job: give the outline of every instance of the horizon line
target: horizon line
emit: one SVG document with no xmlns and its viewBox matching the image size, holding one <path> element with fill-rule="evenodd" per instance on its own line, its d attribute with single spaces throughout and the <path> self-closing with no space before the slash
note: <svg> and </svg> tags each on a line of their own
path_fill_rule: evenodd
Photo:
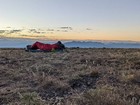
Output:
<svg viewBox="0 0 140 105">
<path fill-rule="evenodd" d="M 34 40 L 38 40 L 42 41 L 40 40 L 45 41 L 45 40 L 52 41 L 59 41 L 57 40 L 64 41 L 93 41 L 106 42 L 139 42 L 140 44 L 140 41 L 130 40 L 108 40 L 100 39 L 102 40 L 98 39 L 84 39 L 86 40 L 80 39 L 54 39 L 50 38 L 50 40 L 48 37 L 48 39 L 34 38 L 27 38 L 13 37 L 0 37 L 0 39 L 16 39 L 23 40 L 21 39 Z"/>
</svg>

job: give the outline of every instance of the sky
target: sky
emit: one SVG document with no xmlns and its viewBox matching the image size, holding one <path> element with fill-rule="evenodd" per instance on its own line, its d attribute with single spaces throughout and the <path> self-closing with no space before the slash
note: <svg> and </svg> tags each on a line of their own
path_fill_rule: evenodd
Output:
<svg viewBox="0 0 140 105">
<path fill-rule="evenodd" d="M 140 0 L 0 0 L 0 37 L 23 38 L 47 39 L 54 40 L 125 40 L 140 41 Z"/>
</svg>

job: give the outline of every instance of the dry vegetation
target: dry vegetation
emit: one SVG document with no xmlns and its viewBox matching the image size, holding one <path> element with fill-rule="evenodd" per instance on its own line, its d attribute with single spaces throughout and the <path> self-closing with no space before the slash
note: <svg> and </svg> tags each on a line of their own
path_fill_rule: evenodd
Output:
<svg viewBox="0 0 140 105">
<path fill-rule="evenodd" d="M 71 49 L 66 50 L 62 52 L 49 52 L 51 53 L 38 52 L 34 53 L 30 52 L 25 52 L 24 49 L 0 49 L 0 105 L 140 105 L 140 49 L 79 49 Z"/>
</svg>

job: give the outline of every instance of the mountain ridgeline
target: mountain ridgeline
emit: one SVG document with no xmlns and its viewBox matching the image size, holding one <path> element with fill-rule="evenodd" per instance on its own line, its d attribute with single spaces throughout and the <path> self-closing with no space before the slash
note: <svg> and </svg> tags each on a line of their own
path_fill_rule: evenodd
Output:
<svg viewBox="0 0 140 105">
<path fill-rule="evenodd" d="M 86 48 L 140 48 L 140 42 L 133 42 L 129 41 L 131 42 L 127 41 L 128 42 L 124 41 L 114 41 L 116 42 L 110 41 L 111 42 L 103 41 L 62 41 L 62 44 L 63 42 L 65 46 L 69 48 L 73 47 Z M 25 48 L 27 44 L 28 45 L 31 45 L 37 41 L 39 41 L 43 43 L 48 43 L 52 44 L 57 42 L 57 41 L 41 40 L 37 40 L 21 39 L 1 39 L 0 37 L 0 48 Z"/>
<path fill-rule="evenodd" d="M 131 43 L 133 42 L 99 42 L 85 41 L 73 41 L 71 42 L 67 42 L 65 43 L 66 47 L 73 47 L 88 48 L 140 48 L 140 43 L 136 42 Z"/>
</svg>

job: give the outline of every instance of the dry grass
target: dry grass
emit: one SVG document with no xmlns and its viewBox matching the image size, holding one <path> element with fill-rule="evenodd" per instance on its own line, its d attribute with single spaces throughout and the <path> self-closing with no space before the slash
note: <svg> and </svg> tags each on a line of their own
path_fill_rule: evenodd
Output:
<svg viewBox="0 0 140 105">
<path fill-rule="evenodd" d="M 0 105 L 140 105 L 140 49 L 83 49 L 77 48 L 75 49 L 68 49 L 63 52 L 55 52 L 45 53 L 41 52 L 35 53 L 29 52 L 25 52 L 24 49 L 0 49 Z"/>
<path fill-rule="evenodd" d="M 125 80 L 123 81 L 133 84 L 131 83 L 136 84 L 140 84 L 140 71 L 136 71 L 134 72 L 130 71 L 126 71 L 122 76 L 122 80 Z"/>
</svg>

